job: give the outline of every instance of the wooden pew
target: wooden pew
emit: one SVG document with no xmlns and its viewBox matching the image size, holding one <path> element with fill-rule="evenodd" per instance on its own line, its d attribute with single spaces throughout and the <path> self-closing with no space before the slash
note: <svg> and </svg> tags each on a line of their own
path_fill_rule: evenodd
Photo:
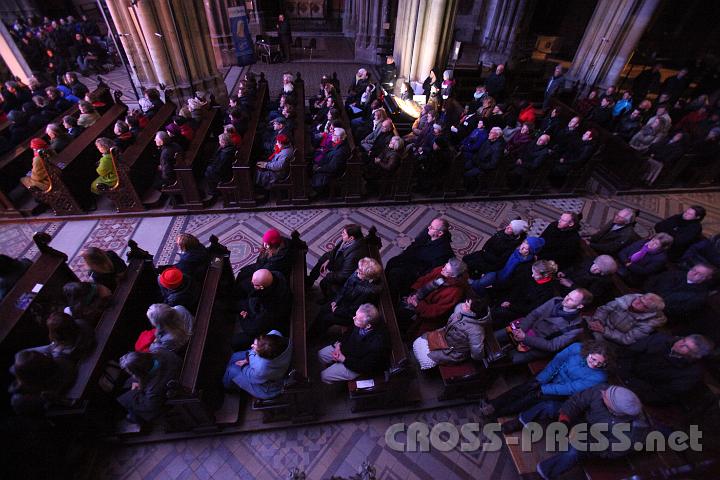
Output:
<svg viewBox="0 0 720 480">
<path fill-rule="evenodd" d="M 89 412 L 89 407 L 97 405 L 100 409 L 94 412 L 102 418 L 106 413 L 105 406 L 106 394 L 99 390 L 98 381 L 109 360 L 116 360 L 125 353 L 132 351 L 139 332 L 149 329 L 146 312 L 149 305 L 160 300 L 160 293 L 151 255 L 138 247 L 134 240 L 129 240 L 128 267 L 125 277 L 120 280 L 112 296 L 110 306 L 103 313 L 95 329 L 96 344 L 93 350 L 77 364 L 77 381 L 65 392 L 61 403 L 48 412 L 48 416 L 56 422 L 65 423 L 78 427 L 78 417 L 85 417 Z M 89 416 L 84 420 L 90 420 Z"/>
<path fill-rule="evenodd" d="M 236 157 L 232 167 L 233 176 L 229 181 L 219 183 L 218 190 L 223 198 L 223 206 L 228 207 L 254 207 L 256 203 L 255 196 L 254 161 L 253 152 L 258 150 L 262 142 L 258 132 L 258 126 L 268 101 L 269 95 L 268 85 L 263 73 L 261 73 L 257 91 L 256 103 L 251 115 L 247 132 L 243 135 L 243 142 L 236 153 Z"/>
<path fill-rule="evenodd" d="M 297 99 L 295 111 L 296 115 L 296 123 L 293 134 L 294 155 L 290 164 L 290 172 L 288 177 L 285 181 L 277 182 L 270 187 L 270 195 L 275 198 L 277 205 L 305 205 L 309 203 L 308 195 L 309 183 L 308 166 L 306 158 L 306 140 L 307 134 L 305 130 L 305 87 L 299 71 L 296 76 L 294 93 Z"/>
<path fill-rule="evenodd" d="M 95 146 L 95 140 L 99 137 L 110 134 L 105 132 L 112 132 L 115 122 L 127 113 L 127 106 L 119 100 L 120 95 L 115 95 L 116 103 L 93 125 L 84 131 L 60 153 L 49 160 L 61 171 L 61 178 L 67 190 L 80 206 L 87 208 L 94 201 L 90 188 L 91 182 L 97 177 L 96 164 L 100 155 Z M 66 200 L 59 197 L 58 201 Z"/>
<path fill-rule="evenodd" d="M 8 368 L 13 364 L 15 353 L 22 349 L 43 345 L 49 343 L 45 322 L 50 313 L 62 310 L 65 305 L 65 299 L 62 289 L 66 283 L 79 281 L 67 264 L 67 255 L 48 246 L 52 238 L 47 233 L 36 233 L 32 238 L 40 253 L 39 258 L 29 267 L 18 281 L 0 302 L 0 377 L 2 385 L 9 385 Z M 7 395 L 7 388 L 5 388 L 2 395 Z"/>
<path fill-rule="evenodd" d="M 132 144 L 122 153 L 116 153 L 115 164 L 118 177 L 118 182 L 115 187 L 103 191 L 103 195 L 108 196 L 115 206 L 116 211 L 121 212 L 143 211 L 145 209 L 142 203 L 143 196 L 153 183 L 158 163 L 158 151 L 154 141 L 155 135 L 168 123 L 175 112 L 176 107 L 174 103 L 167 101 L 151 119 Z"/>
<path fill-rule="evenodd" d="M 40 138 L 48 140 L 44 127 L 37 131 L 10 151 L 0 157 L 0 217 L 10 218 L 19 217 L 31 213 L 23 209 L 22 198 L 16 199 L 9 194 L 16 188 L 23 189 L 19 184 L 20 179 L 32 168 L 33 151 L 30 147 L 31 138 Z M 107 85 L 101 82 L 96 90 L 90 94 L 92 99 L 111 104 L 113 98 Z M 79 112 L 77 104 L 73 106 L 54 119 L 51 123 L 62 123 L 63 117 L 67 115 L 78 116 Z"/>
<path fill-rule="evenodd" d="M 330 198 L 337 198 L 348 203 L 356 203 L 362 200 L 363 173 L 365 168 L 359 149 L 362 148 L 354 137 L 352 132 L 350 120 L 343 102 L 337 89 L 338 94 L 336 98 L 336 107 L 341 111 L 341 119 L 346 131 L 348 144 L 351 153 L 346 164 L 345 171 L 342 175 L 330 183 Z"/>
<path fill-rule="evenodd" d="M 206 162 L 198 158 L 207 154 L 206 144 L 210 134 L 220 119 L 219 110 L 214 108 L 204 112 L 199 126 L 188 149 L 176 162 L 175 166 L 176 182 L 162 189 L 163 193 L 171 194 L 173 199 L 177 196 L 183 198 L 181 202 L 172 201 L 173 208 L 186 208 L 192 210 L 196 210 L 204 208 L 203 200 L 196 179 L 202 176 L 204 172 L 199 170 L 205 166 Z"/>
<path fill-rule="evenodd" d="M 226 317 L 222 298 L 229 298 L 232 282 L 227 281 L 228 277 L 232 280 L 232 268 L 229 261 L 230 251 L 220 243 L 214 234 L 210 239 L 211 245 L 209 249 L 211 256 L 210 264 L 205 276 L 201 295 L 195 316 L 193 334 L 186 348 L 177 392 L 168 402 L 168 413 L 166 417 L 166 431 L 171 432 L 191 430 L 199 432 L 213 431 L 217 429 L 217 419 L 214 413 L 223 403 L 224 393 L 218 379 L 222 378 L 223 373 L 231 354 L 229 340 L 232 334 L 232 324 Z M 231 419 L 224 419 L 222 423 L 236 423 L 238 416 L 238 407 L 235 403 L 234 414 Z"/>
<path fill-rule="evenodd" d="M 292 345 L 292 358 L 290 368 L 281 393 L 278 397 L 269 400 L 253 399 L 252 409 L 263 412 L 263 422 L 269 422 L 278 420 L 289 419 L 295 422 L 311 421 L 316 415 L 316 405 L 309 376 L 307 349 L 307 317 L 305 283 L 307 244 L 301 240 L 298 231 L 293 231 L 291 237 L 291 247 L 293 258 L 292 272 L 289 279 L 293 300 L 290 323 L 290 337 Z"/>
<path fill-rule="evenodd" d="M 391 346 L 390 366 L 383 376 L 368 378 L 361 377 L 348 383 L 349 396 L 352 406 L 352 411 L 356 412 L 379 408 L 387 408 L 415 402 L 410 389 L 413 378 L 412 371 L 405 346 L 403 342 L 394 309 L 393 301 L 387 288 L 383 288 L 379 302 L 379 310 L 384 319 Z M 375 227 L 371 227 L 366 238 L 371 257 L 382 263 L 380 252 L 382 244 Z M 374 384 L 371 388 L 358 388 L 357 382 L 362 380 L 373 380 Z M 388 285 L 387 280 L 383 271 L 382 280 L 384 286 Z"/>
</svg>

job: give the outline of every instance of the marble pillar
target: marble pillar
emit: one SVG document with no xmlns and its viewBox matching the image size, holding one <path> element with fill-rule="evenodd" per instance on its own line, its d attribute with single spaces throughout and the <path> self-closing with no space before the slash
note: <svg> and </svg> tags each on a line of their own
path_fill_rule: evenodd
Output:
<svg viewBox="0 0 720 480">
<path fill-rule="evenodd" d="M 661 3 L 661 0 L 599 0 L 573 60 L 572 66 L 566 76 L 569 80 L 578 81 L 582 91 L 597 86 L 604 88 L 616 84 L 625 65 L 630 58 L 644 32 Z"/>
<path fill-rule="evenodd" d="M 512 61 L 515 53 L 518 42 L 526 31 L 535 7 L 535 0 L 484 0 L 478 18 L 478 24 L 482 27 L 478 33 L 478 38 L 481 48 L 477 64 L 490 65 Z"/>
<path fill-rule="evenodd" d="M 233 46 L 232 36 L 229 30 L 228 7 L 228 0 L 204 0 L 204 6 L 209 28 L 211 42 L 216 63 L 219 66 L 229 66 L 236 63 L 236 59 L 231 51 Z"/>
<path fill-rule="evenodd" d="M 458 0 L 399 0 L 395 32 L 394 56 L 398 67 L 399 77 L 408 81 L 423 81 L 433 67 L 437 66 L 442 69 L 446 64 L 448 54 L 453 37 L 453 26 L 458 3 Z"/>
<path fill-rule="evenodd" d="M 218 71 L 218 66 L 206 15 L 206 6 L 194 0 L 108 0 L 110 12 L 134 71 L 141 83 L 148 87 L 163 84 L 175 92 L 175 101 L 184 102 L 197 90 L 212 91 L 220 103 L 226 102 L 227 92 L 222 75 Z"/>
<path fill-rule="evenodd" d="M 384 23 L 389 21 L 387 17 L 389 9 L 387 0 L 354 0 L 346 2 L 346 9 L 351 11 L 350 15 L 352 27 L 351 28 L 352 34 L 355 38 L 355 60 L 365 62 L 371 64 L 377 64 L 380 60 L 377 54 L 377 49 L 385 37 L 385 32 L 383 28 Z"/>
<path fill-rule="evenodd" d="M 32 76 L 32 72 L 30 68 L 9 32 L 3 22 L 0 22 L 0 57 L 3 59 L 13 76 L 19 77 L 23 83 L 27 83 L 28 79 Z"/>
</svg>

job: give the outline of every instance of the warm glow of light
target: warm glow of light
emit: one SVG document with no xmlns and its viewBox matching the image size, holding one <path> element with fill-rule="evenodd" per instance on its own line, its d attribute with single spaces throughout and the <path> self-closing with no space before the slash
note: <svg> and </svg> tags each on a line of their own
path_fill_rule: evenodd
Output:
<svg viewBox="0 0 720 480">
<path fill-rule="evenodd" d="M 393 96 L 393 98 L 397 104 L 400 109 L 407 114 L 414 118 L 418 118 L 421 112 L 421 108 L 416 102 L 412 101 L 407 101 L 397 96 Z"/>
</svg>

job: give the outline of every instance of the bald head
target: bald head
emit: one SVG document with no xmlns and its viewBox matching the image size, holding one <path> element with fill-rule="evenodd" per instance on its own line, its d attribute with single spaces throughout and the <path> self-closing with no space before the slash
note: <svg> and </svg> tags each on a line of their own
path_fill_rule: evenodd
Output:
<svg viewBox="0 0 720 480">
<path fill-rule="evenodd" d="M 255 290 L 261 290 L 266 288 L 272 285 L 273 281 L 273 277 L 271 271 L 266 269 L 260 269 L 253 274 L 251 282 Z"/>
</svg>

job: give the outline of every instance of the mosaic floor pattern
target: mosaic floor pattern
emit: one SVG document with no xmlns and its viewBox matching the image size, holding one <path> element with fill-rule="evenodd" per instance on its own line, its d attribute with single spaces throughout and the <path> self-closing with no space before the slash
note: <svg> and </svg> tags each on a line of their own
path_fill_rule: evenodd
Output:
<svg viewBox="0 0 720 480">
<path fill-rule="evenodd" d="M 308 262 L 309 266 L 339 238 L 340 226 L 356 222 L 366 230 L 375 225 L 383 241 L 382 255 L 385 260 L 401 251 L 435 216 L 443 216 L 450 221 L 454 248 L 459 256 L 475 250 L 496 230 L 513 217 L 520 216 L 531 223 L 531 233 L 537 234 L 565 210 L 583 212 L 583 231 L 589 233 L 609 219 L 618 208 L 629 207 L 642 209 L 638 230 L 643 234 L 650 232 L 655 222 L 696 203 L 707 208 L 708 214 L 704 224 L 705 234 L 720 233 L 720 193 L 658 196 L 592 197 L 564 199 L 423 204 L 389 207 L 311 209 L 291 211 L 276 210 L 233 214 L 98 220 L 0 225 L 0 253 L 33 258 L 38 254 L 31 240 L 33 231 L 44 231 L 53 235 L 53 247 L 68 254 L 71 267 L 83 278 L 84 266 L 78 252 L 88 246 L 112 249 L 123 255 L 128 240 L 132 238 L 143 248 L 154 254 L 157 264 L 173 262 L 177 253 L 173 239 L 177 233 L 186 232 L 196 235 L 205 243 L 212 233 L 231 249 L 231 263 L 236 271 L 254 258 L 259 249 L 262 232 L 273 226 L 287 235 L 296 228 L 309 246 Z M 472 405 L 410 414 L 288 429 L 101 450 L 92 465 L 90 479 L 273 479 L 286 478 L 290 467 L 301 467 L 310 479 L 327 479 L 334 475 L 352 475 L 366 458 L 377 467 L 378 479 L 516 479 L 517 475 L 507 452 L 461 452 L 459 448 L 446 452 L 434 451 L 427 453 L 394 451 L 387 446 L 384 437 L 387 427 L 398 422 L 410 423 L 419 420 L 434 424 L 445 421 L 460 424 L 479 418 Z"/>
</svg>

